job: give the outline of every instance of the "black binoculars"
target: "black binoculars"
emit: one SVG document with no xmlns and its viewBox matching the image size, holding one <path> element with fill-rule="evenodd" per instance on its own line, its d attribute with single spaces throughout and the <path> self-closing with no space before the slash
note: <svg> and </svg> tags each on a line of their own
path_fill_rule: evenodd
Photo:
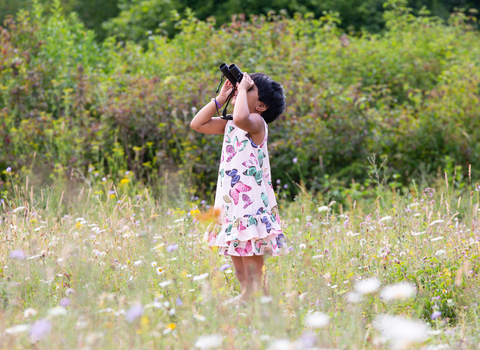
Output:
<svg viewBox="0 0 480 350">
<path fill-rule="evenodd" d="M 238 83 L 240 83 L 243 77 L 243 73 L 235 64 L 231 64 L 229 67 L 226 63 L 222 63 L 219 67 L 225 77 L 231 82 L 234 87 L 238 81 Z"/>
</svg>

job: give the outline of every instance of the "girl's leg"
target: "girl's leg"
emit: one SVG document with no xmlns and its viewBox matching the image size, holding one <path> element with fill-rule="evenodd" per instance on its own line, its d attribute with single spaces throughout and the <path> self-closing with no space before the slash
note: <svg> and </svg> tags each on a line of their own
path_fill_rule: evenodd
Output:
<svg viewBox="0 0 480 350">
<path fill-rule="evenodd" d="M 242 259 L 247 278 L 249 279 L 253 289 L 254 294 L 262 288 L 265 295 L 269 295 L 266 280 L 266 276 L 263 270 L 264 264 L 264 260 L 262 255 L 253 255 L 255 256 L 243 257 Z"/>
<path fill-rule="evenodd" d="M 239 281 L 241 285 L 241 290 L 242 298 L 248 298 L 251 292 L 252 286 L 250 280 L 249 280 L 247 275 L 242 257 L 236 256 L 231 256 L 232 260 L 235 270 L 236 276 Z"/>
</svg>

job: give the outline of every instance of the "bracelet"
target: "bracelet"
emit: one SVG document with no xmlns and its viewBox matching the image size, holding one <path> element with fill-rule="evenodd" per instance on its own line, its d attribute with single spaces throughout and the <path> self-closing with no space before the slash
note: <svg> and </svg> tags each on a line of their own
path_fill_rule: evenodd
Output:
<svg viewBox="0 0 480 350">
<path fill-rule="evenodd" d="M 217 98 L 212 98 L 211 101 L 214 101 L 217 107 L 218 110 L 219 108 L 220 110 L 221 106 L 216 99 Z"/>
</svg>

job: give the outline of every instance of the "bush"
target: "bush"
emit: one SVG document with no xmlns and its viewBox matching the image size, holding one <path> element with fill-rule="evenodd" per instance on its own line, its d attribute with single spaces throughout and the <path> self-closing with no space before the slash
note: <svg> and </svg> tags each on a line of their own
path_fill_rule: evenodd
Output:
<svg viewBox="0 0 480 350">
<path fill-rule="evenodd" d="M 195 113 L 212 97 L 219 78 L 218 65 L 222 62 L 236 62 L 245 71 L 266 73 L 283 84 L 287 92 L 287 112 L 271 126 L 270 147 L 274 178 L 286 183 L 303 181 L 307 187 L 341 199 L 370 184 L 368 157 L 375 153 L 381 158 L 389 157 L 386 177 L 405 183 L 416 177 L 435 173 L 453 160 L 466 172 L 470 164 L 479 164 L 479 133 L 477 113 L 479 102 L 479 35 L 469 26 L 470 18 L 462 13 L 453 14 L 449 26 L 436 18 L 423 15 L 415 18 L 401 3 L 392 0 L 385 15 L 388 31 L 383 35 L 363 33 L 360 37 L 343 35 L 337 28 L 338 18 L 332 13 L 317 19 L 298 15 L 294 18 L 255 16 L 248 22 L 238 19 L 221 29 L 216 29 L 212 21 L 200 21 L 190 16 L 179 21 L 178 28 L 182 31 L 172 39 L 151 35 L 147 50 L 131 42 L 117 43 L 111 37 L 100 45 L 95 42 L 93 32 L 86 30 L 75 15 L 64 17 L 57 7 L 52 16 L 43 16 L 38 5 L 31 16 L 24 12 L 7 22 L 0 35 L 3 50 L 0 59 L 1 108 L 0 167 L 10 166 L 16 171 L 33 167 L 53 176 L 57 173 L 93 181 L 107 175 L 115 179 L 121 178 L 126 170 L 151 185 L 170 172 L 190 178 L 195 187 L 208 194 L 214 189 L 222 137 L 197 134 L 188 127 Z M 473 176 L 479 176 L 474 167 Z"/>
</svg>

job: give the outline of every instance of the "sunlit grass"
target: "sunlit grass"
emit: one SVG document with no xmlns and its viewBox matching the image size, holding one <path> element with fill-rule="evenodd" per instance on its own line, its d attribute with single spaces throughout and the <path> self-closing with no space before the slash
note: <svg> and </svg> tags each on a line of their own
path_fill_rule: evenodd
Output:
<svg viewBox="0 0 480 350">
<path fill-rule="evenodd" d="M 335 203 L 320 203 L 305 192 L 292 203 L 280 201 L 283 224 L 291 251 L 286 256 L 266 258 L 266 272 L 272 296 L 257 296 L 247 305 L 238 300 L 239 288 L 231 262 L 202 243 L 203 234 L 210 217 L 208 204 L 201 198 L 166 203 L 131 183 L 129 189 L 102 183 L 98 189 L 75 187 L 33 189 L 27 184 L 19 184 L 5 195 L 2 204 L 0 231 L 2 242 L 0 250 L 0 345 L 6 349 L 19 349 L 33 346 L 37 349 L 183 349 L 217 347 L 227 349 L 294 349 L 301 348 L 376 349 L 407 348 L 455 349 L 460 342 L 466 350 L 478 344 L 478 263 L 479 251 L 478 214 L 478 191 L 462 192 L 466 199 L 445 188 L 419 190 L 418 196 L 400 197 L 389 191 L 380 192 L 381 198 L 356 203 L 354 208 L 344 208 Z M 399 286 L 385 286 L 405 282 Z"/>
</svg>

